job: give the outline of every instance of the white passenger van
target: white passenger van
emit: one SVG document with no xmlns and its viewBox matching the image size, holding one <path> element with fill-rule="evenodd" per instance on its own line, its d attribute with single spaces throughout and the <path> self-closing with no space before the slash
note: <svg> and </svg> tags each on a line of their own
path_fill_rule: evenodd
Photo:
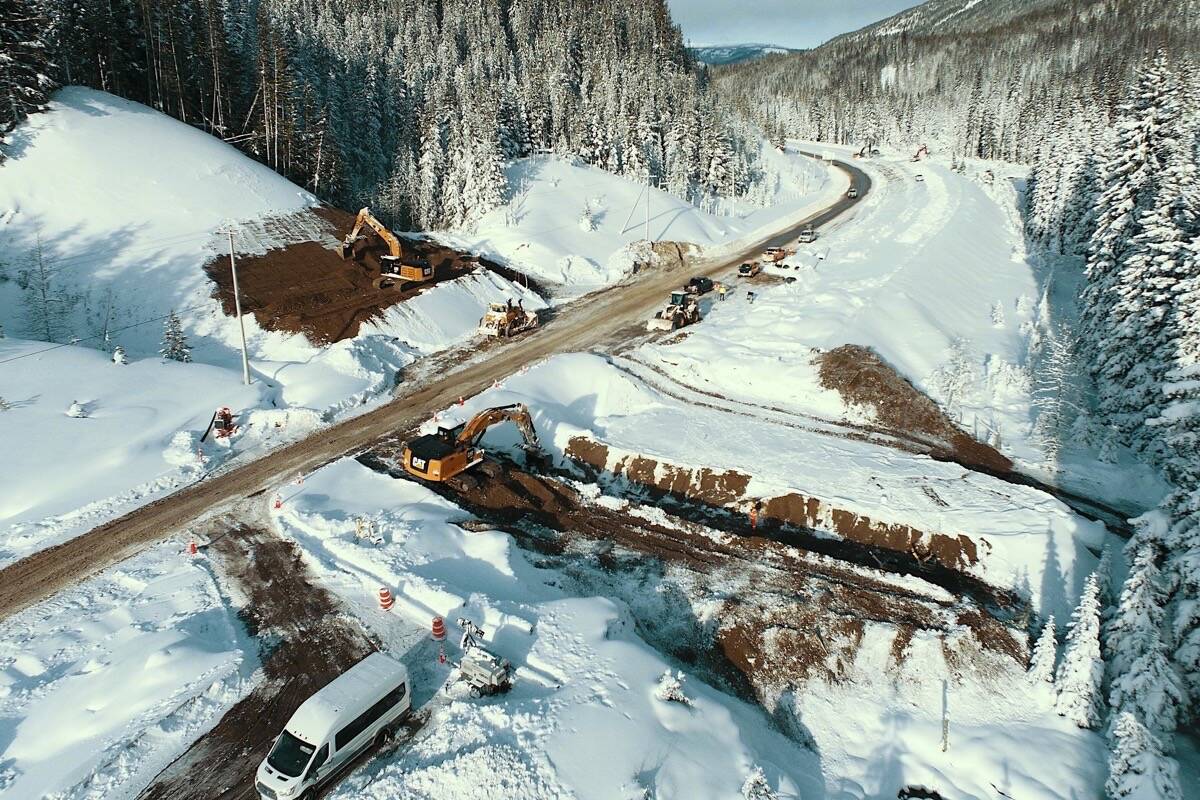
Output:
<svg viewBox="0 0 1200 800">
<path fill-rule="evenodd" d="M 293 715 L 261 764 L 256 775 L 256 788 L 260 796 L 268 800 L 308 800 L 374 741 L 386 739 L 412 708 L 408 672 L 404 665 L 381 653 L 372 653 L 307 699 Z"/>
</svg>

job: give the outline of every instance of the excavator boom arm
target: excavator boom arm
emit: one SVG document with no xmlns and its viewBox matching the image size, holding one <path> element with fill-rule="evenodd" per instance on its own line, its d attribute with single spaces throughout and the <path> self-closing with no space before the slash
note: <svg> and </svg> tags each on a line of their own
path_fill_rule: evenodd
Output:
<svg viewBox="0 0 1200 800">
<path fill-rule="evenodd" d="M 370 227 L 387 245 L 391 256 L 399 259 L 402 255 L 400 242 L 398 238 L 370 212 L 369 207 L 364 207 L 358 213 L 355 224 L 351 232 L 344 241 L 346 245 L 351 245 L 357 238 L 364 224 Z"/>
<path fill-rule="evenodd" d="M 521 432 L 528 446 L 539 451 L 541 446 L 528 409 L 523 403 L 485 409 L 467 422 L 457 436 L 457 443 L 462 446 L 475 446 L 488 428 L 506 421 L 512 421 Z"/>
</svg>

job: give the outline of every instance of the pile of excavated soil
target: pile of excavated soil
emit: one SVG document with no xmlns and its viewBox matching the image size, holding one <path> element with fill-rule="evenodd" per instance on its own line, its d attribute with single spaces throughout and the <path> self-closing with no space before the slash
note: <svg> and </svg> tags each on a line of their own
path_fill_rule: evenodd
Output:
<svg viewBox="0 0 1200 800">
<path fill-rule="evenodd" d="M 222 718 L 213 730 L 195 742 L 181 757 L 160 774 L 142 796 L 146 800 L 258 800 L 253 777 L 274 740 L 299 705 L 320 688 L 376 649 L 364 630 L 345 613 L 338 600 L 314 581 L 294 544 L 262 531 L 241 529 L 218 538 L 206 549 L 222 578 L 235 586 L 248 601 L 239 615 L 250 633 L 261 640 L 263 680 Z"/>
<path fill-rule="evenodd" d="M 846 403 L 873 408 L 878 423 L 900 435 L 925 439 L 935 448 L 934 456 L 995 474 L 1011 472 L 1012 462 L 992 447 L 977 441 L 957 427 L 932 400 L 918 390 L 870 349 L 859 345 L 847 344 L 817 356 L 815 360 L 823 387 L 839 392 Z"/>
<path fill-rule="evenodd" d="M 382 262 L 380 257 L 388 252 L 385 244 L 368 228 L 363 228 L 368 237 L 357 244 L 353 258 L 341 259 L 339 249 L 340 240 L 353 228 L 355 216 L 334 208 L 324 207 L 298 213 L 307 216 L 303 225 L 279 223 L 284 236 L 290 230 L 321 231 L 322 235 L 259 254 L 238 256 L 238 276 L 243 312 L 252 313 L 264 330 L 304 334 L 313 344 L 327 344 L 356 336 L 362 324 L 381 315 L 384 310 L 411 297 L 440 282 L 460 277 L 479 268 L 487 269 L 542 293 L 540 285 L 515 271 L 481 257 L 466 254 L 423 238 L 400 237 L 405 252 L 427 261 L 434 269 L 433 279 L 420 283 L 404 282 L 390 288 L 376 288 Z M 235 312 L 231 272 L 227 255 L 215 259 L 204 268 L 216 285 L 214 296 L 221 301 L 224 312 L 232 316 Z"/>
</svg>

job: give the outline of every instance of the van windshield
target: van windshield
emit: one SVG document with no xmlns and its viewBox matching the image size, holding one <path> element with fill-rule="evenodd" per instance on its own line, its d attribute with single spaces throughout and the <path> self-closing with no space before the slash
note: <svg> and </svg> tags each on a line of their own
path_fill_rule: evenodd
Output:
<svg viewBox="0 0 1200 800">
<path fill-rule="evenodd" d="M 316 747 L 302 741 L 285 730 L 276 743 L 267 758 L 268 764 L 279 772 L 289 777 L 295 777 L 299 776 L 309 761 Z"/>
</svg>

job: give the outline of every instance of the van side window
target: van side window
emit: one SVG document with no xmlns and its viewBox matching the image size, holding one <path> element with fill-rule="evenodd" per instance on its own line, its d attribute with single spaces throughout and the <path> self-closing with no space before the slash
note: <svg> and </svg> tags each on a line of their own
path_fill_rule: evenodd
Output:
<svg viewBox="0 0 1200 800">
<path fill-rule="evenodd" d="M 335 748 L 339 751 L 348 745 L 375 722 L 400 702 L 405 697 L 407 689 L 406 684 L 401 684 L 336 734 L 335 739 Z"/>
<path fill-rule="evenodd" d="M 318 750 L 313 759 L 309 768 L 309 774 L 313 773 L 323 765 L 328 759 L 330 750 L 328 742 Z"/>
</svg>

